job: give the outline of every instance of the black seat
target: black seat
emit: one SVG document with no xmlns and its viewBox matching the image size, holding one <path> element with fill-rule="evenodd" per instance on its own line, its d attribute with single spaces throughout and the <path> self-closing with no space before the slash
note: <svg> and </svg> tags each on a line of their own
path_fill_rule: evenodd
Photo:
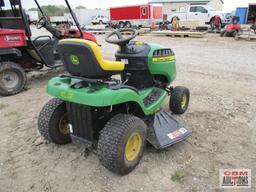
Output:
<svg viewBox="0 0 256 192">
<path fill-rule="evenodd" d="M 31 41 L 33 42 L 36 47 L 39 47 L 46 44 L 47 43 L 51 45 L 53 45 L 57 42 L 56 41 L 55 39 L 50 37 L 51 36 L 40 36 L 38 37 L 31 37 Z"/>
<path fill-rule="evenodd" d="M 57 46 L 60 56 L 63 62 L 66 69 L 71 75 L 76 76 L 93 79 L 97 79 L 108 78 L 115 74 L 117 74 L 124 70 L 124 63 L 117 61 L 112 61 L 104 60 L 101 53 L 99 46 L 94 42 L 86 40 L 80 39 L 64 39 L 59 42 Z"/>
</svg>

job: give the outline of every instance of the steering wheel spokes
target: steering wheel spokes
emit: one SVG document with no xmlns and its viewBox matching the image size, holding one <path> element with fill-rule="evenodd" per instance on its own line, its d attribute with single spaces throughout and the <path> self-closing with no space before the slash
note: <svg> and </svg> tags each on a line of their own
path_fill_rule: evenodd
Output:
<svg viewBox="0 0 256 192">
<path fill-rule="evenodd" d="M 47 19 L 45 16 L 42 16 L 38 21 L 36 25 L 37 29 L 41 29 L 42 28 L 46 25 Z"/>
<path fill-rule="evenodd" d="M 116 45 L 122 46 L 126 44 L 127 44 L 138 35 L 138 32 L 134 29 L 118 29 L 120 30 L 115 30 L 109 34 L 108 34 L 106 38 L 105 37 L 106 42 L 113 44 L 118 44 Z M 127 37 L 123 35 L 125 33 L 130 33 L 132 34 Z M 114 36 L 115 36 L 118 38 L 116 39 L 110 38 Z"/>
</svg>

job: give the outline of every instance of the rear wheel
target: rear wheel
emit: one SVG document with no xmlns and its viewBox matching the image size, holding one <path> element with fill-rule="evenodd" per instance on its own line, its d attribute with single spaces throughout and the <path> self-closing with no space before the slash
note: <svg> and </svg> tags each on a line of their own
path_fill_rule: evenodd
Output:
<svg viewBox="0 0 256 192">
<path fill-rule="evenodd" d="M 124 28 L 125 27 L 125 23 L 121 21 L 120 23 L 119 21 L 119 28 Z"/>
<path fill-rule="evenodd" d="M 142 120 L 137 117 L 130 115 L 120 114 L 113 117 L 106 125 L 102 131 L 99 139 L 98 146 L 98 156 L 100 161 L 106 168 L 115 173 L 123 175 L 127 174 L 133 170 L 139 163 L 144 151 L 144 147 L 146 142 L 146 124 Z"/>
<path fill-rule="evenodd" d="M 8 96 L 16 94 L 22 91 L 26 85 L 27 79 L 24 69 L 19 65 L 13 62 L 1 62 L 0 65 L 0 94 L 4 96 Z"/>
<path fill-rule="evenodd" d="M 57 144 L 66 144 L 71 142 L 70 133 L 68 125 L 68 120 L 66 107 L 66 103 L 63 101 L 56 98 L 53 98 L 44 106 L 39 115 L 38 122 L 38 129 L 41 135 L 46 139 Z"/>
<path fill-rule="evenodd" d="M 99 23 L 99 25 L 102 25 L 103 23 L 104 22 L 100 20 Z"/>
<path fill-rule="evenodd" d="M 169 105 L 170 110 L 175 114 L 184 114 L 186 111 L 189 105 L 190 95 L 189 89 L 184 87 L 180 87 L 182 86 L 178 87 L 175 87 L 170 98 Z"/>
<path fill-rule="evenodd" d="M 130 22 L 128 21 L 125 22 L 125 27 L 127 28 L 131 28 L 132 26 Z"/>
<path fill-rule="evenodd" d="M 211 29 L 214 30 L 221 30 L 222 26 L 222 24 L 220 18 L 213 18 L 210 23 Z"/>
</svg>

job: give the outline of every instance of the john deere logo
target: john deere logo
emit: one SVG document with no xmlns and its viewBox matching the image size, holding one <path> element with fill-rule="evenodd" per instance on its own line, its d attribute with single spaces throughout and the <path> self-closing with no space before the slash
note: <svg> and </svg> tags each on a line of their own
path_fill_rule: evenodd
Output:
<svg viewBox="0 0 256 192">
<path fill-rule="evenodd" d="M 80 61 L 79 63 L 79 58 L 75 55 L 70 55 L 70 59 L 72 63 L 72 64 L 77 65 L 79 65 Z"/>
</svg>

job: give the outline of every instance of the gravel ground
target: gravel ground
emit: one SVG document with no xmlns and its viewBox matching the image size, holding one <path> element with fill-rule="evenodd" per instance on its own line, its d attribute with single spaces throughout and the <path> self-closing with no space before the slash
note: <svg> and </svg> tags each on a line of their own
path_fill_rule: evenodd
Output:
<svg viewBox="0 0 256 192">
<path fill-rule="evenodd" d="M 36 75 L 30 76 L 27 90 L 15 96 L 0 98 L 0 117 L 1 121 L 0 128 L 0 191 L 6 192 L 39 191 L 52 191 L 57 192 L 68 191 L 72 192 L 87 191 L 117 192 L 162 191 L 189 192 L 204 191 L 208 192 L 215 191 L 220 191 L 218 181 L 220 168 L 245 168 L 252 169 L 252 181 L 253 189 L 239 191 L 256 191 L 255 185 L 256 181 L 256 129 L 256 67 L 256 42 L 236 41 L 231 38 L 221 38 L 217 35 L 212 34 L 202 39 L 143 36 L 138 37 L 137 40 L 158 43 L 171 47 L 177 53 L 177 79 L 173 84 L 188 86 L 191 91 L 191 101 L 189 109 L 185 115 L 179 117 L 194 134 L 187 140 L 160 152 L 148 147 L 140 165 L 130 174 L 123 177 L 113 174 L 100 165 L 95 153 L 86 153 L 83 148 L 72 144 L 65 146 L 60 146 L 47 142 L 41 138 L 37 130 L 37 120 L 39 112 L 43 106 L 50 98 L 45 92 L 45 85 L 50 78 L 59 74 L 61 70 L 37 73 Z M 117 47 L 104 43 L 104 36 L 96 36 L 102 45 L 103 55 L 111 60 Z M 167 108 L 167 100 L 164 107 Z"/>
</svg>

